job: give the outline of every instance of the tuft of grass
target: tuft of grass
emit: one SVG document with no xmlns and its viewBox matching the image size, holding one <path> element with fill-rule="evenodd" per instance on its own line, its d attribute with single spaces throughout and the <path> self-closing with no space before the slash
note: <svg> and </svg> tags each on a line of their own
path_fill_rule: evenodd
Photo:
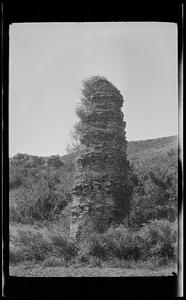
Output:
<svg viewBox="0 0 186 300">
<path fill-rule="evenodd" d="M 50 256 L 52 257 L 48 257 L 44 260 L 43 265 L 45 267 L 59 267 L 66 266 L 66 263 L 64 258 L 62 256 L 62 258 L 54 256 Z"/>
</svg>

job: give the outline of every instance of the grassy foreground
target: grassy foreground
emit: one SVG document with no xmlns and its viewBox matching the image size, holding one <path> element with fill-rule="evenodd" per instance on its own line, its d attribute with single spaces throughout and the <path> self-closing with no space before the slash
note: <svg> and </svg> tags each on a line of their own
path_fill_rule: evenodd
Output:
<svg viewBox="0 0 186 300">
<path fill-rule="evenodd" d="M 140 277 L 149 276 L 172 276 L 174 271 L 176 274 L 176 264 L 172 264 L 167 265 L 169 266 L 160 267 L 156 270 L 152 270 L 148 268 L 139 268 L 139 265 L 135 268 L 122 268 L 100 267 L 93 267 L 87 266 L 85 267 L 76 265 L 67 267 L 46 267 L 39 265 L 32 266 L 26 265 L 22 265 L 10 266 L 9 272 L 10 276 L 25 277 L 127 277 L 142 276 Z"/>
</svg>

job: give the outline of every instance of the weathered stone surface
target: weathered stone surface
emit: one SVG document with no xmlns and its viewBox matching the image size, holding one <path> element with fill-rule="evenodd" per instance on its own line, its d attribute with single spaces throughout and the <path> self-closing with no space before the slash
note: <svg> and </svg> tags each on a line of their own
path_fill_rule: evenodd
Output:
<svg viewBox="0 0 186 300">
<path fill-rule="evenodd" d="M 126 152 L 127 144 L 125 136 L 125 131 L 126 123 L 123 119 L 123 114 L 121 110 L 123 103 L 123 98 L 119 91 L 108 81 L 102 77 L 96 76 L 85 82 L 84 81 L 83 98 L 81 104 L 77 111 L 80 119 L 77 129 L 79 131 L 80 141 L 85 147 L 86 151 L 77 158 L 76 163 L 76 173 L 72 196 L 71 223 L 70 235 L 75 238 L 79 230 L 83 227 L 87 220 L 92 223 L 95 230 L 102 231 L 106 230 L 110 224 L 118 221 L 127 214 L 130 197 L 130 186 L 128 183 L 129 164 L 127 160 Z"/>
</svg>

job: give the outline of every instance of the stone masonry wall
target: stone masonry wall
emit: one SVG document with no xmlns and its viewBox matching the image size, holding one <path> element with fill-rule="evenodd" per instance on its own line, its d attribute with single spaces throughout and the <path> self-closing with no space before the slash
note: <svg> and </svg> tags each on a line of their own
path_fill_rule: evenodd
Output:
<svg viewBox="0 0 186 300">
<path fill-rule="evenodd" d="M 117 222 L 127 214 L 129 205 L 129 190 L 127 186 L 129 165 L 126 154 L 127 143 L 125 137 L 125 128 L 126 124 L 123 120 L 123 114 L 121 110 L 123 103 L 123 98 L 119 91 L 108 81 L 104 77 L 94 76 L 84 86 L 82 103 L 79 109 L 80 122 L 79 126 L 80 142 L 86 147 L 86 151 L 77 158 L 76 163 L 76 174 L 72 194 L 71 219 L 70 236 L 75 237 L 88 224 L 92 226 L 94 230 L 101 232 L 105 231 L 111 223 Z"/>
</svg>

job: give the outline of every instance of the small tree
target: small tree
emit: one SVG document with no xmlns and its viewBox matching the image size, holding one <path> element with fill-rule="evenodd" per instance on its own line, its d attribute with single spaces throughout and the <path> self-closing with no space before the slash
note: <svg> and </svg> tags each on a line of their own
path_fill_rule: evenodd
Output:
<svg viewBox="0 0 186 300">
<path fill-rule="evenodd" d="M 79 136 L 75 129 L 75 126 L 70 132 L 69 137 L 70 135 L 70 142 L 67 144 L 66 149 L 65 149 L 68 154 L 71 153 L 78 151 L 80 151 L 84 149 L 83 145 L 80 143 Z"/>
</svg>

